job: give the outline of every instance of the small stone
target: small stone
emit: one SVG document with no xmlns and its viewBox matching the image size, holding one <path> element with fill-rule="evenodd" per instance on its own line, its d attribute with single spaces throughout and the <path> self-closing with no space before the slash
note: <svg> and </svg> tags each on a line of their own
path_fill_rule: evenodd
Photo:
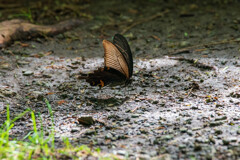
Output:
<svg viewBox="0 0 240 160">
<path fill-rule="evenodd" d="M 23 74 L 24 76 L 28 76 L 33 75 L 33 72 L 28 70 L 29 71 L 24 71 Z"/>
<path fill-rule="evenodd" d="M 141 160 L 148 160 L 152 158 L 148 155 L 146 154 L 140 154 L 139 156 L 138 154 L 138 159 Z"/>
<path fill-rule="evenodd" d="M 184 127 L 182 127 L 181 129 L 180 127 L 180 132 L 185 133 L 186 133 L 188 129 Z"/>
<path fill-rule="evenodd" d="M 10 90 L 0 89 L 0 94 L 6 96 L 7 97 L 11 97 L 16 96 L 16 92 Z"/>
<path fill-rule="evenodd" d="M 190 137 L 191 136 L 193 135 L 193 131 L 192 130 L 188 130 L 187 133 Z"/>
<path fill-rule="evenodd" d="M 144 123 L 144 127 L 149 127 L 151 125 L 148 123 Z"/>
<path fill-rule="evenodd" d="M 216 142 L 213 136 L 211 135 L 209 135 L 209 141 L 213 143 L 214 145 Z"/>
<path fill-rule="evenodd" d="M 43 77 L 46 78 L 52 78 L 52 75 L 48 74 L 43 74 Z"/>
<path fill-rule="evenodd" d="M 196 106 L 192 106 L 191 109 L 195 110 L 200 109 Z"/>
<path fill-rule="evenodd" d="M 158 102 L 160 101 L 157 100 L 153 101 L 153 104 L 158 104 Z"/>
<path fill-rule="evenodd" d="M 140 129 L 139 129 L 142 134 L 147 134 L 148 132 L 148 130 L 143 128 L 142 128 Z"/>
<path fill-rule="evenodd" d="M 201 144 L 195 143 L 194 147 L 194 151 L 201 151 L 202 150 L 202 146 L 200 145 Z"/>
<path fill-rule="evenodd" d="M 151 160 L 172 160 L 171 155 L 169 154 L 161 154 L 161 155 L 151 158 Z"/>
<path fill-rule="evenodd" d="M 113 137 L 114 136 L 110 133 L 108 133 L 105 135 L 105 139 L 112 139 Z"/>
<path fill-rule="evenodd" d="M 237 129 L 237 134 L 240 135 L 240 128 L 238 131 Z"/>
<path fill-rule="evenodd" d="M 177 147 L 179 147 L 179 149 L 185 149 L 186 147 L 186 145 L 185 144 L 181 144 Z"/>
<path fill-rule="evenodd" d="M 195 139 L 196 142 L 201 143 L 208 143 L 209 141 L 210 140 L 200 137 L 199 137 Z"/>
<path fill-rule="evenodd" d="M 137 118 L 141 115 L 137 114 L 132 114 L 131 117 L 133 118 Z"/>
<path fill-rule="evenodd" d="M 78 117 L 78 121 L 80 124 L 87 125 L 91 125 L 95 123 L 95 121 L 92 116 L 83 116 L 79 118 Z"/>
<path fill-rule="evenodd" d="M 169 140 L 173 139 L 173 135 L 163 135 L 163 137 L 162 135 L 160 139 L 165 140 Z"/>
<path fill-rule="evenodd" d="M 229 145 L 230 143 L 229 139 L 225 138 L 223 140 L 222 138 L 223 145 Z"/>
<path fill-rule="evenodd" d="M 16 62 L 18 63 L 16 64 L 21 65 L 26 65 L 30 63 L 30 62 L 20 60 Z"/>
<path fill-rule="evenodd" d="M 203 128 L 201 127 L 195 127 L 197 128 L 192 128 L 193 131 L 199 130 Z"/>
<path fill-rule="evenodd" d="M 222 121 L 212 121 L 214 122 L 210 122 L 210 127 L 220 126 L 221 125 L 225 123 Z"/>
<path fill-rule="evenodd" d="M 85 131 L 85 135 L 92 135 L 96 133 L 97 132 L 93 129 L 89 129 Z"/>
<path fill-rule="evenodd" d="M 227 118 L 227 116 L 223 116 L 215 118 L 215 122 L 216 121 L 226 120 Z"/>
<path fill-rule="evenodd" d="M 43 100 L 44 98 L 44 93 L 39 91 L 35 91 L 31 92 L 29 97 L 32 99 Z"/>
<path fill-rule="evenodd" d="M 124 150 L 119 150 L 112 153 L 114 153 L 115 154 L 125 156 L 127 155 L 127 152 Z"/>
<path fill-rule="evenodd" d="M 216 129 L 215 132 L 216 135 L 219 135 L 223 133 L 223 131 L 218 129 Z"/>
<path fill-rule="evenodd" d="M 227 139 L 231 142 L 237 142 L 238 138 L 236 137 L 230 137 Z"/>
<path fill-rule="evenodd" d="M 71 131 L 71 133 L 78 132 L 81 130 L 78 128 L 72 128 Z"/>
</svg>

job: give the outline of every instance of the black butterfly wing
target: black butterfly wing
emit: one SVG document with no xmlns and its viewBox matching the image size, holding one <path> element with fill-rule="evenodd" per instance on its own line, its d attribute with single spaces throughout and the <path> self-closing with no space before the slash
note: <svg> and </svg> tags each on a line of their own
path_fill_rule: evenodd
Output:
<svg viewBox="0 0 240 160">
<path fill-rule="evenodd" d="M 118 84 L 119 84 L 124 81 L 125 81 L 126 78 L 125 75 L 120 72 L 119 71 L 112 68 L 104 67 L 105 68 L 100 68 L 92 73 L 88 74 L 84 76 L 83 75 L 77 78 L 82 79 L 86 79 L 86 83 L 87 82 L 92 86 L 97 86 L 102 87 L 107 85 L 111 83 Z"/>
<path fill-rule="evenodd" d="M 126 39 L 120 34 L 115 34 L 113 41 L 113 43 L 121 53 L 122 54 L 124 58 L 127 63 L 129 72 L 129 77 L 131 77 L 133 72 L 133 62 L 132 53 L 129 45 Z"/>
<path fill-rule="evenodd" d="M 84 79 L 93 86 L 98 86 L 102 87 L 111 83 L 112 84 L 118 84 L 124 82 L 128 82 L 133 72 L 133 63 L 132 54 L 129 46 L 127 41 L 122 35 L 118 34 L 116 34 L 113 39 L 113 43 L 109 41 L 105 40 L 103 40 L 104 53 L 104 63 L 105 67 L 94 71 L 94 72 L 84 76 L 80 76 L 79 79 Z"/>
<path fill-rule="evenodd" d="M 104 54 L 104 63 L 105 67 L 112 68 L 120 72 L 125 75 L 126 79 L 129 79 L 130 77 L 128 65 L 123 55 L 122 54 L 115 45 L 111 42 L 107 40 L 103 40 Z"/>
</svg>

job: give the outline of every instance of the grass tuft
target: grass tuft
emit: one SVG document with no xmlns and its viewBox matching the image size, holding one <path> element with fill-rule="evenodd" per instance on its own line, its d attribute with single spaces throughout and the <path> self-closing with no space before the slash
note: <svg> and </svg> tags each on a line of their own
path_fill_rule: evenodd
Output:
<svg viewBox="0 0 240 160">
<path fill-rule="evenodd" d="M 40 130 L 37 128 L 36 117 L 34 111 L 28 109 L 14 118 L 12 121 L 10 118 L 10 112 L 9 105 L 6 106 L 7 113 L 5 121 L 0 128 L 0 160 L 8 159 L 19 160 L 42 159 L 47 159 L 45 160 L 54 159 L 83 159 L 88 157 L 92 157 L 105 160 L 106 159 L 121 159 L 123 158 L 110 154 L 106 154 L 102 153 L 98 147 L 95 151 L 90 149 L 87 145 L 76 146 L 72 146 L 68 138 L 63 138 L 64 147 L 60 148 L 55 148 L 55 141 L 54 137 L 55 133 L 54 126 L 54 118 L 52 109 L 50 104 L 47 99 L 45 99 L 46 105 L 47 105 L 52 122 L 51 133 L 48 137 L 45 137 L 43 128 L 41 116 L 39 116 L 41 125 Z M 14 126 L 14 122 L 21 118 L 30 112 L 33 125 L 33 130 L 28 133 L 22 140 L 10 139 L 10 131 Z"/>
</svg>

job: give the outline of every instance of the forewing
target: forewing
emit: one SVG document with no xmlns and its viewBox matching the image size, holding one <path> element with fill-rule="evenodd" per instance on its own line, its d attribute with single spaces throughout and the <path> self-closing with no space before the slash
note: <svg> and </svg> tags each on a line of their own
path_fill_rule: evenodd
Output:
<svg viewBox="0 0 240 160">
<path fill-rule="evenodd" d="M 133 72 L 133 60 L 131 51 L 129 45 L 127 41 L 122 35 L 118 34 L 117 34 L 114 36 L 113 43 L 121 53 L 123 56 L 128 66 L 129 77 L 131 77 Z"/>
<path fill-rule="evenodd" d="M 113 68 L 114 69 L 120 72 L 125 75 L 128 80 L 130 77 L 129 69 L 128 66 L 129 66 L 125 58 L 116 46 L 112 43 L 106 40 L 103 40 L 104 54 L 104 61 L 105 67 Z"/>
</svg>

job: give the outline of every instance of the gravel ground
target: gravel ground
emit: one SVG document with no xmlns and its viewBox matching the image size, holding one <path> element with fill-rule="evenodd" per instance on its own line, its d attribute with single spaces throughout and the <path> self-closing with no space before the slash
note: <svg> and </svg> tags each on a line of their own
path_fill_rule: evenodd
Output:
<svg viewBox="0 0 240 160">
<path fill-rule="evenodd" d="M 86 144 L 92 147 L 100 147 L 102 151 L 114 153 L 129 159 L 212 159 L 239 159 L 240 155 L 240 48 L 239 44 L 240 38 L 240 3 L 235 1 L 219 2 L 198 1 L 194 3 L 145 1 L 140 2 L 110 1 L 93 1 L 86 10 L 93 16 L 93 20 L 86 20 L 84 24 L 73 30 L 54 37 L 37 38 L 30 41 L 20 41 L 30 45 L 24 48 L 19 42 L 0 51 L 0 109 L 1 123 L 5 118 L 5 105 L 10 103 L 10 110 L 13 117 L 30 107 L 43 118 L 44 129 L 49 132 L 51 121 L 44 99 L 48 99 L 54 112 L 54 116 L 57 145 L 61 146 L 61 137 L 69 137 L 72 143 L 76 145 Z M 103 54 L 102 39 L 110 40 L 115 33 L 125 31 L 128 25 L 136 22 L 140 24 L 130 28 L 123 34 L 128 40 L 134 56 L 134 72 L 131 84 L 124 88 L 120 86 L 113 88 L 107 86 L 101 89 L 89 86 L 86 82 L 76 79 L 76 75 L 80 72 L 89 72 L 103 65 Z M 29 114 L 19 120 L 11 131 L 12 137 L 23 138 L 32 128 L 32 122 Z M 84 125 L 79 122 L 79 117 L 89 117 L 89 125 Z M 161 16 L 151 17 L 159 13 L 165 13 Z M 38 124 L 40 127 L 40 120 L 38 116 Z M 94 117 L 94 122 L 90 120 Z"/>
</svg>

